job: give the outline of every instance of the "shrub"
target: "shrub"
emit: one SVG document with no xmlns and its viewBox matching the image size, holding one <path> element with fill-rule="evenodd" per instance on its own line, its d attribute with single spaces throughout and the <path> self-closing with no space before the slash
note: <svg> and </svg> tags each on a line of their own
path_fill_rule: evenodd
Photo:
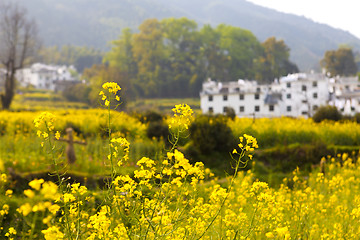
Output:
<svg viewBox="0 0 360 240">
<path fill-rule="evenodd" d="M 155 138 L 158 140 L 162 139 L 167 140 L 169 135 L 169 130 L 167 125 L 161 120 L 159 121 L 154 121 L 149 123 L 146 133 L 147 133 L 148 138 L 153 139 L 151 138 Z"/>
<path fill-rule="evenodd" d="M 326 119 L 329 120 L 338 121 L 342 119 L 342 115 L 335 106 L 322 106 L 318 108 L 313 117 L 314 122 L 320 122 Z"/>
<path fill-rule="evenodd" d="M 163 120 L 163 116 L 159 113 L 155 111 L 147 111 L 147 112 L 138 116 L 138 120 L 139 118 L 140 122 L 145 123 L 152 122 L 161 121 Z"/>
<path fill-rule="evenodd" d="M 64 97 L 69 101 L 82 102 L 86 103 L 90 103 L 89 98 L 89 94 L 91 90 L 92 89 L 88 86 L 84 84 L 75 84 L 77 85 L 68 86 L 62 93 L 63 97 Z"/>
<path fill-rule="evenodd" d="M 197 118 L 190 126 L 190 137 L 196 149 L 198 149 L 200 153 L 208 155 L 214 152 L 230 152 L 236 141 L 229 126 L 227 124 L 227 119 L 223 116 L 215 116 L 217 117 L 203 115 Z"/>
<path fill-rule="evenodd" d="M 358 123 L 360 123 L 360 113 L 356 113 L 354 116 L 354 121 Z"/>
<path fill-rule="evenodd" d="M 235 119 L 236 115 L 235 110 L 233 108 L 229 107 L 226 108 L 225 116 L 226 116 L 232 119 L 233 120 Z"/>
</svg>

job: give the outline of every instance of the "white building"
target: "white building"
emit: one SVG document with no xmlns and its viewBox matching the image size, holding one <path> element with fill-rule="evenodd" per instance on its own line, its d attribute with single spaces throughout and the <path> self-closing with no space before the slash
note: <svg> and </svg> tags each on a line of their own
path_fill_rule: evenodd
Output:
<svg viewBox="0 0 360 240">
<path fill-rule="evenodd" d="M 329 91 L 330 95 L 330 99 L 329 104 L 337 107 L 343 113 L 347 114 L 352 115 L 357 112 L 359 112 L 360 106 L 360 83 L 357 77 L 337 77 L 329 79 L 329 83 L 330 87 Z"/>
<path fill-rule="evenodd" d="M 69 83 L 78 82 L 78 80 L 71 76 L 71 71 L 76 71 L 73 66 L 67 67 L 68 66 L 63 66 L 47 65 L 39 63 L 35 63 L 31 67 L 18 70 L 16 76 L 18 81 L 20 85 L 25 87 L 28 86 L 33 86 L 39 89 L 44 89 L 56 91 L 58 85 L 64 85 L 64 83 Z"/>
<path fill-rule="evenodd" d="M 256 81 L 242 80 L 235 82 L 229 82 L 223 83 L 210 80 L 203 83 L 203 88 L 200 94 L 202 113 L 208 113 L 221 114 L 226 112 L 228 108 L 232 108 L 238 117 L 275 117 L 286 116 L 297 117 L 301 116 L 306 117 L 312 116 L 319 106 L 328 104 L 332 104 L 336 106 L 345 114 L 353 114 L 360 111 L 360 95 L 356 93 L 360 86 L 356 83 L 358 78 L 338 78 L 334 79 L 326 77 L 324 74 L 313 74 L 297 73 L 283 77 L 271 84 L 267 85 L 258 85 Z M 353 107 L 341 107 L 342 105 L 346 106 L 350 104 Z M 348 88 L 348 92 L 343 90 Z"/>
<path fill-rule="evenodd" d="M 302 116 L 307 117 L 312 116 L 319 106 L 328 104 L 329 98 L 329 92 L 328 79 L 325 75 L 321 74 L 309 74 L 300 73 L 296 74 L 291 74 L 285 77 L 280 78 L 280 85 L 283 92 L 283 101 L 281 105 L 283 106 L 282 113 L 281 115 L 287 116 L 297 117 Z"/>
</svg>

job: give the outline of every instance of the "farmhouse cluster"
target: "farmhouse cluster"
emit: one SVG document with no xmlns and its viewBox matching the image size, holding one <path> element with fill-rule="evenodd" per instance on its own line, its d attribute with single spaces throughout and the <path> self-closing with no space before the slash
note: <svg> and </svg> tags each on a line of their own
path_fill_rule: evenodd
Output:
<svg viewBox="0 0 360 240">
<path fill-rule="evenodd" d="M 343 114 L 352 115 L 360 111 L 360 83 L 357 77 L 328 77 L 324 74 L 314 73 L 297 73 L 282 77 L 271 84 L 263 85 L 259 84 L 255 81 L 245 80 L 241 79 L 235 82 L 217 82 L 210 79 L 203 83 L 203 87 L 200 94 L 201 104 L 201 109 L 203 113 L 209 113 L 220 114 L 225 113 L 231 108 L 234 110 L 236 115 L 240 117 L 254 117 L 258 118 L 265 117 L 278 117 L 282 116 L 299 117 L 311 117 L 320 105 L 332 105 L 337 107 Z"/>
<path fill-rule="evenodd" d="M 72 73 L 76 73 L 76 69 L 72 66 L 66 66 L 48 65 L 40 63 L 36 63 L 27 68 L 21 69 L 17 71 L 16 76 L 18 82 L 22 87 L 32 86 L 38 89 L 43 89 L 57 91 L 63 91 L 67 87 L 80 82 L 78 79 L 74 77 Z"/>
</svg>

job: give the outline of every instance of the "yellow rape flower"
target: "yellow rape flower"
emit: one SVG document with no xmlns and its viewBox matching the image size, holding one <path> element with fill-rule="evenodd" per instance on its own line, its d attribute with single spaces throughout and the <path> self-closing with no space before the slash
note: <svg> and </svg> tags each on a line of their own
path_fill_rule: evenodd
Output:
<svg viewBox="0 0 360 240">
<path fill-rule="evenodd" d="M 288 228 L 289 227 L 283 227 L 281 228 L 276 228 L 276 230 L 275 230 L 280 236 L 284 236 L 289 233 Z"/>
<path fill-rule="evenodd" d="M 21 213 L 23 216 L 27 216 L 32 210 L 32 208 L 30 204 L 28 203 L 26 203 L 22 205 L 17 209 L 17 212 Z"/>
<path fill-rule="evenodd" d="M 10 227 L 8 231 L 5 235 L 5 236 L 9 237 L 13 235 L 16 235 L 17 233 L 17 231 L 12 227 Z"/>
<path fill-rule="evenodd" d="M 116 157 L 120 151 L 119 146 L 123 152 L 123 157 L 117 162 L 118 166 L 120 166 L 124 163 L 123 162 L 122 160 L 127 161 L 129 158 L 129 149 L 130 143 L 125 139 L 127 138 L 118 137 L 120 138 L 112 138 L 111 141 L 111 147 L 113 147 L 115 151 L 113 152 L 113 156 Z M 111 156 L 108 156 L 109 160 Z"/>
<path fill-rule="evenodd" d="M 155 165 L 155 162 L 149 158 L 145 157 L 141 158 L 137 163 L 137 165 L 142 167 L 145 166 L 149 168 L 150 168 Z"/>
<path fill-rule="evenodd" d="M 108 95 L 102 91 L 100 91 L 99 95 L 102 96 L 102 100 L 105 101 L 104 104 L 105 106 L 109 106 L 110 104 L 111 99 L 113 99 L 115 98 L 116 101 L 120 101 L 120 97 L 118 95 L 117 97 L 117 92 L 121 90 L 121 88 L 117 83 L 113 82 L 107 82 L 102 85 L 102 87 L 105 91 L 106 90 L 110 95 L 106 96 Z M 109 96 L 113 93 L 115 97 L 113 97 Z"/>
<path fill-rule="evenodd" d="M 71 202 L 75 201 L 76 199 L 73 195 L 69 193 L 65 193 L 63 196 L 63 199 L 64 203 Z"/>
<path fill-rule="evenodd" d="M 26 189 L 28 190 L 24 190 L 24 195 L 28 197 L 28 198 L 32 198 L 36 195 L 35 194 L 31 189 Z"/>
<path fill-rule="evenodd" d="M 169 126 L 169 128 L 173 128 L 178 127 L 188 129 L 189 126 L 193 118 L 192 113 L 193 115 L 193 110 L 186 104 L 180 104 L 174 106 L 176 107 L 171 110 L 174 112 L 174 115 L 171 120 Z"/>
<path fill-rule="evenodd" d="M 42 230 L 42 234 L 43 233 L 46 240 L 56 240 L 63 239 L 64 237 L 64 235 L 57 226 L 52 226 L 45 230 Z"/>
<path fill-rule="evenodd" d="M 57 213 L 58 210 L 59 212 L 60 206 L 56 204 L 54 204 L 50 206 L 49 205 L 48 209 L 50 212 L 51 213 L 54 215 Z"/>
<path fill-rule="evenodd" d="M 49 131 L 52 131 L 54 128 L 53 124 L 55 121 L 55 117 L 52 113 L 46 112 L 42 112 L 41 114 L 34 119 L 34 123 L 35 127 L 41 130 L 42 128 L 44 131 L 44 128 Z"/>
<path fill-rule="evenodd" d="M 0 182 L 2 183 L 6 183 L 7 181 L 7 175 L 4 173 L 0 175 Z"/>
<path fill-rule="evenodd" d="M 60 137 L 60 134 L 58 130 L 55 134 L 55 137 L 58 141 Z"/>
<path fill-rule="evenodd" d="M 48 199 L 52 199 L 54 200 L 58 198 L 59 194 L 57 191 L 58 191 L 58 186 L 54 183 L 49 181 L 44 183 L 43 182 L 42 189 L 41 188 L 40 192 L 44 197 L 44 198 Z"/>
<path fill-rule="evenodd" d="M 121 90 L 121 88 L 117 83 L 113 82 L 107 82 L 103 84 L 102 87 L 102 88 L 106 90 L 106 89 L 110 92 L 108 93 L 113 93 L 114 95 L 118 94 L 116 93 Z"/>
<path fill-rule="evenodd" d="M 29 181 L 29 186 L 34 189 L 38 191 L 40 190 L 41 186 L 44 182 L 44 180 L 42 179 L 36 179 L 32 180 L 30 183 Z"/>
<path fill-rule="evenodd" d="M 271 232 L 269 232 L 264 235 L 268 238 L 274 238 L 275 237 L 273 233 Z"/>
<path fill-rule="evenodd" d="M 6 189 L 5 195 L 9 197 L 11 197 L 13 193 L 13 190 L 9 189 L 7 191 Z"/>
<path fill-rule="evenodd" d="M 9 212 L 9 208 L 10 208 L 8 204 L 4 204 L 2 207 L 2 209 L 0 211 L 0 216 L 3 216 L 8 214 Z"/>
</svg>

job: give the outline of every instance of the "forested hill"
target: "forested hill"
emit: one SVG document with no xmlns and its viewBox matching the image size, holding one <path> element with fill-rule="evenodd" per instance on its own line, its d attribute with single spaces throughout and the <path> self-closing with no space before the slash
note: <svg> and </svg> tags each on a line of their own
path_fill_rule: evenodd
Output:
<svg viewBox="0 0 360 240">
<path fill-rule="evenodd" d="M 96 0 L 16 0 L 26 7 L 31 15 L 37 20 L 41 37 L 45 45 L 84 45 L 103 49 L 107 49 L 111 40 L 117 39 L 124 27 L 129 27 L 135 30 L 146 19 L 151 18 L 186 17 L 195 21 L 200 25 L 209 23 L 214 26 L 223 23 L 251 30 L 261 42 L 272 36 L 283 39 L 291 49 L 291 60 L 297 64 L 301 70 L 308 70 L 316 66 L 326 50 L 336 49 L 341 44 L 347 44 L 354 47 L 355 51 L 360 51 L 360 40 L 349 33 L 323 24 L 319 24 L 303 17 L 282 13 L 266 8 L 255 5 L 244 0 L 184 0 L 180 1 L 158 0 L 108 0 L 104 1 Z"/>
</svg>

